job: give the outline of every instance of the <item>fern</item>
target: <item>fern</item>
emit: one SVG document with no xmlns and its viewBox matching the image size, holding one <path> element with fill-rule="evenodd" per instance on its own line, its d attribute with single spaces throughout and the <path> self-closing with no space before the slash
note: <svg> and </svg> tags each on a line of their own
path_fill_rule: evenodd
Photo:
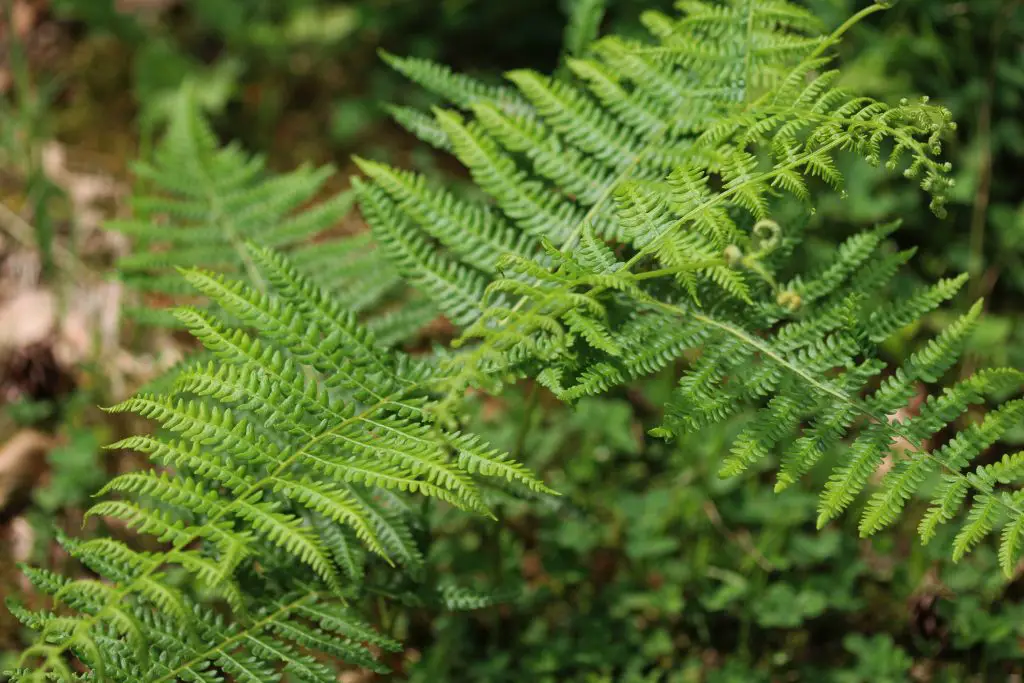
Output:
<svg viewBox="0 0 1024 683">
<path fill-rule="evenodd" d="M 566 54 L 573 56 L 580 55 L 585 49 L 598 35 L 607 5 L 606 0 L 575 0 L 569 4 L 568 19 L 565 31 L 564 44 Z"/>
<path fill-rule="evenodd" d="M 189 307 L 175 309 L 176 318 L 215 356 L 215 363 L 191 366 L 177 375 L 173 393 L 136 396 L 110 410 L 133 412 L 159 422 L 167 436 L 131 437 L 110 447 L 144 452 L 163 469 L 122 474 L 103 489 L 119 497 L 99 503 L 88 513 L 122 521 L 168 546 L 162 551 L 138 551 L 108 539 L 68 544 L 70 552 L 104 580 L 66 580 L 38 570 L 27 570 L 39 590 L 80 614 L 76 616 L 27 616 L 28 624 L 41 631 L 40 641 L 23 654 L 22 663 L 40 666 L 21 680 L 44 680 L 48 672 L 68 677 L 61 653 L 70 649 L 101 678 L 109 673 L 112 680 L 173 680 L 187 670 L 204 680 L 216 666 L 243 680 L 260 680 L 279 663 L 303 680 L 333 680 L 335 674 L 305 652 L 311 648 L 363 666 L 372 659 L 359 640 L 338 639 L 337 632 L 366 630 L 339 608 L 329 607 L 319 628 L 307 609 L 298 617 L 265 615 L 267 595 L 311 595 L 308 583 L 340 599 L 356 577 L 348 537 L 368 552 L 415 571 L 421 561 L 404 517 L 380 492 L 395 491 L 428 496 L 472 512 L 490 514 L 480 495 L 477 477 L 501 477 L 542 493 L 548 490 L 523 468 L 473 436 L 437 427 L 426 419 L 436 378 L 431 366 L 380 346 L 370 331 L 282 257 L 267 248 L 249 246 L 245 255 L 267 290 L 195 268 L 183 272 L 186 281 L 244 327 L 231 327 L 211 312 Z M 190 584 L 228 604 L 234 616 L 233 622 L 213 622 L 199 613 Z M 196 646 L 152 662 L 145 656 L 150 646 L 183 637 Z M 121 639 L 133 648 L 110 650 Z M 260 329 L 258 340 L 244 330 Z"/>
<path fill-rule="evenodd" d="M 385 267 L 463 330 L 453 349 L 413 358 L 385 345 L 422 321 L 407 309 L 364 325 L 323 273 L 316 247 L 298 247 L 320 222 L 290 213 L 309 197 L 310 176 L 292 180 L 295 196 L 253 181 L 259 171 L 231 148 L 215 153 L 210 134 L 188 116 L 170 131 L 157 181 L 164 194 L 141 207 L 185 218 L 180 236 L 140 222 L 128 231 L 173 243 L 165 257 L 139 256 L 146 269 L 191 260 L 199 225 L 234 226 L 236 214 L 209 214 L 210 199 L 269 205 L 265 221 L 213 234 L 226 275 L 189 267 L 183 279 L 213 305 L 176 308 L 175 320 L 198 338 L 214 359 L 187 365 L 167 392 L 137 396 L 114 408 L 155 419 L 164 432 L 114 445 L 147 453 L 162 470 L 121 475 L 105 488 L 118 497 L 98 503 L 90 513 L 120 519 L 162 544 L 163 551 L 136 551 L 107 539 L 67 545 L 102 580 L 70 580 L 33 568 L 26 573 L 62 609 L 52 612 L 15 611 L 41 636 L 21 657 L 18 680 L 75 680 L 67 652 L 103 680 L 254 680 L 334 680 L 314 652 L 373 667 L 363 642 L 393 647 L 344 610 L 368 556 L 416 571 L 421 563 L 401 501 L 416 493 L 470 512 L 490 515 L 481 484 L 487 477 L 537 494 L 549 491 L 521 465 L 459 428 L 468 388 L 496 392 L 519 377 L 532 377 L 567 402 L 598 394 L 688 359 L 656 435 L 675 438 L 742 414 L 749 416 L 722 463 L 723 475 L 734 475 L 777 456 L 777 489 L 792 485 L 831 453 L 839 457 L 821 494 L 819 524 L 826 524 L 866 495 L 860 530 L 868 535 L 898 520 L 916 497 L 926 501 L 920 532 L 926 542 L 945 524 L 957 524 L 949 540 L 955 559 L 998 532 L 1002 567 L 1009 574 L 1019 561 L 1024 522 L 1019 453 L 992 460 L 987 453 L 1024 412 L 1021 400 L 1005 402 L 974 423 L 963 418 L 969 408 L 1020 390 L 1021 373 L 988 369 L 932 393 L 917 415 L 901 422 L 889 418 L 923 387 L 938 385 L 953 366 L 981 313 L 980 302 L 896 368 L 885 363 L 881 343 L 956 295 L 964 280 L 956 277 L 884 305 L 888 282 L 911 254 L 885 251 L 891 224 L 855 235 L 835 250 L 831 263 L 812 273 L 796 268 L 801 223 L 788 217 L 795 202 L 808 220 L 821 187 L 843 188 L 837 157 L 848 152 L 916 179 L 939 215 L 952 181 L 940 157 L 942 137 L 953 127 L 948 111 L 924 101 L 887 105 L 836 88 L 828 50 L 852 24 L 882 7 L 874 4 L 828 35 L 810 13 L 783 0 L 734 0 L 726 3 L 680 2 L 681 16 L 646 12 L 647 43 L 613 36 L 573 47 L 566 79 L 514 70 L 506 87 L 483 84 L 424 60 L 385 56 L 391 65 L 446 101 L 430 114 L 396 108 L 395 118 L 430 144 L 460 159 L 487 200 L 467 198 L 414 173 L 358 159 L 365 176 L 353 185 Z M 453 608 L 487 601 L 441 588 Z M 196 193 L 195 177 L 218 178 L 217 193 Z M 373 285 L 377 273 L 352 277 L 356 294 Z M 886 457 L 895 461 L 876 485 L 871 480 Z M 210 604 L 225 605 L 223 622 L 207 616 Z M 293 601 L 322 607 L 276 612 Z M 912 445 L 900 454 L 890 448 L 896 438 Z M 339 251 L 370 245 L 352 237 Z M 268 247 L 290 247 L 291 261 Z"/>
<path fill-rule="evenodd" d="M 347 292 L 348 308 L 357 312 L 370 309 L 398 285 L 399 279 L 365 236 L 337 237 L 329 234 L 350 211 L 355 197 L 346 191 L 309 206 L 323 192 L 334 171 L 330 168 L 303 167 L 282 175 L 270 174 L 262 157 L 249 155 L 236 145 L 221 146 L 187 89 L 176 98 L 174 116 L 151 161 L 136 163 L 137 188 L 132 200 L 133 218 L 108 222 L 107 227 L 131 237 L 135 245 L 132 253 L 119 261 L 118 268 L 124 281 L 147 298 L 147 305 L 131 312 L 142 323 L 177 326 L 178 322 L 167 308 L 194 292 L 173 270 L 178 265 L 198 266 L 219 272 L 243 274 L 258 285 L 256 269 L 244 246 L 248 240 L 289 253 L 297 265 L 328 290 Z"/>
<path fill-rule="evenodd" d="M 981 310 L 978 304 L 901 366 L 887 370 L 879 344 L 957 294 L 965 278 L 952 278 L 880 309 L 876 303 L 900 261 L 880 252 L 892 225 L 855 236 L 838 248 L 832 264 L 820 272 L 783 279 L 789 251 L 799 240 L 798 228 L 773 221 L 788 196 L 809 205 L 820 184 L 843 188 L 836 155 L 849 152 L 918 180 L 940 218 L 951 179 L 940 157 L 942 136 L 954 127 L 947 111 L 924 100 L 889 106 L 837 88 L 827 49 L 853 24 L 882 6 L 868 7 L 830 35 L 822 35 L 814 16 L 784 1 L 721 3 L 686 2 L 678 19 L 651 11 L 642 17 L 655 42 L 643 45 L 612 36 L 599 40 L 568 62 L 576 81 L 562 83 L 525 70 L 507 75 L 531 110 L 511 113 L 501 106 L 515 95 L 451 94 L 463 86 L 457 80 L 424 83 L 467 114 L 435 110 L 435 118 L 455 154 L 514 227 L 546 244 L 543 257 L 507 252 L 477 311 L 458 310 L 462 322 L 473 320 L 458 343 L 467 349 L 442 363 L 447 397 L 436 416 L 443 422 L 458 417 L 461 396 L 468 386 L 497 392 L 509 378 L 532 375 L 566 401 L 601 392 L 664 367 L 692 348 L 704 351 L 684 375 L 656 434 L 676 437 L 738 414 L 745 405 L 757 410 L 723 462 L 722 474 L 735 475 L 777 452 L 781 458 L 777 489 L 791 485 L 829 453 L 843 446 L 845 454 L 821 494 L 820 525 L 845 511 L 866 488 L 896 438 L 913 444 L 867 498 L 860 529 L 866 536 L 894 522 L 915 494 L 935 498 L 920 527 L 925 540 L 967 508 L 952 550 L 957 559 L 987 535 L 1002 528 L 1000 558 L 1008 574 L 1018 561 L 1023 523 L 1015 470 L 1007 465 L 998 483 L 972 463 L 1020 418 L 1013 400 L 937 449 L 925 446 L 986 394 L 1018 390 L 1021 376 L 1013 372 L 981 373 L 926 403 L 921 415 L 901 423 L 889 419 L 923 384 L 937 383 L 954 364 Z M 411 235 L 431 228 L 415 213 L 367 213 L 375 234 L 397 230 Z M 464 301 L 476 300 L 480 276 L 463 277 L 456 262 L 448 288 L 464 288 Z M 394 187 L 360 188 L 363 205 Z M 474 239 L 475 226 L 465 223 L 463 242 Z M 429 198 L 391 197 L 407 206 Z M 459 212 L 486 210 L 464 204 Z"/>
</svg>

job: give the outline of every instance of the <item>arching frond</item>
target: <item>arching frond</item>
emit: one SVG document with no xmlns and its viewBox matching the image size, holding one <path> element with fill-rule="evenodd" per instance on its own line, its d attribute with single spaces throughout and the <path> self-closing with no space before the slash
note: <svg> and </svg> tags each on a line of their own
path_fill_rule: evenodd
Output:
<svg viewBox="0 0 1024 683">
<path fill-rule="evenodd" d="M 347 577 L 359 572 L 344 545 L 348 537 L 392 564 L 418 569 L 421 554 L 401 517 L 374 499 L 389 489 L 434 498 L 467 510 L 490 515 L 479 493 L 476 477 L 499 477 L 541 492 L 548 490 L 524 468 L 476 437 L 440 428 L 428 419 L 435 378 L 418 364 L 382 346 L 356 318 L 276 252 L 248 244 L 247 257 L 268 290 L 199 269 L 186 270 L 183 275 L 227 317 L 262 332 L 258 338 L 222 322 L 225 316 L 193 308 L 178 308 L 176 317 L 212 354 L 216 362 L 192 365 L 178 375 L 171 394 L 137 395 L 110 410 L 133 412 L 159 422 L 167 435 L 131 437 L 113 447 L 138 450 L 169 469 L 125 473 L 110 481 L 103 491 L 118 498 L 99 502 L 88 514 L 122 519 L 163 545 L 163 550 L 140 552 L 108 539 L 69 543 L 70 551 L 106 581 L 67 581 L 35 570 L 38 588 L 80 615 L 57 621 L 32 616 L 44 635 L 21 659 L 52 673 L 64 650 L 70 650 L 98 673 L 115 666 L 127 680 L 174 680 L 184 665 L 198 673 L 216 667 L 257 680 L 279 662 L 312 680 L 333 680 L 334 673 L 304 652 L 309 648 L 377 669 L 362 640 L 334 636 L 341 613 L 321 629 L 303 619 L 267 619 L 252 576 L 288 565 L 288 583 L 312 582 L 341 597 Z M 165 581 L 171 571 L 184 574 L 208 595 L 220 596 L 235 613 L 232 622 L 199 623 L 196 601 L 186 586 Z M 142 656 L 172 630 L 195 644 L 181 656 L 167 652 L 156 662 Z M 110 663 L 109 633 L 133 647 Z M 204 645 L 226 640 L 232 647 L 206 651 Z"/>
</svg>

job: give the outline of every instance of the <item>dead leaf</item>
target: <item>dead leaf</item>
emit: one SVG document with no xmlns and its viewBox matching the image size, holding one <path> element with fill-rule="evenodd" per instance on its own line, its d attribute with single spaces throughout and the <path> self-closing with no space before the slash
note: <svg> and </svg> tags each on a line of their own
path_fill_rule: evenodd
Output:
<svg viewBox="0 0 1024 683">
<path fill-rule="evenodd" d="M 52 337 L 56 324 L 57 303 L 53 293 L 40 288 L 19 293 L 0 308 L 0 362 L 17 350 L 41 343 Z"/>
<path fill-rule="evenodd" d="M 35 543 L 36 534 L 30 522 L 22 515 L 12 520 L 7 533 L 7 546 L 10 552 L 11 559 L 18 563 L 28 562 L 31 558 L 31 554 Z"/>
<path fill-rule="evenodd" d="M 29 32 L 36 24 L 37 8 L 25 0 L 16 0 L 12 8 L 11 15 L 12 25 L 17 36 L 23 39 L 27 36 Z"/>
<path fill-rule="evenodd" d="M 24 494 L 30 491 L 45 468 L 46 462 L 46 454 L 53 445 L 52 438 L 41 432 L 24 428 L 7 441 L 0 450 L 0 512 L 6 512 L 8 507 L 12 506 L 20 494 Z"/>
</svg>

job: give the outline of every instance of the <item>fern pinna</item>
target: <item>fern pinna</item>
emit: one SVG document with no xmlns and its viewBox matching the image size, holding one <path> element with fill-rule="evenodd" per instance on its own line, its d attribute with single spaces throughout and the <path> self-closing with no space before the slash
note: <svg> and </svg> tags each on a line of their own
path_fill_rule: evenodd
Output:
<svg viewBox="0 0 1024 683">
<path fill-rule="evenodd" d="M 792 485 L 828 454 L 840 453 L 820 501 L 820 522 L 824 525 L 870 488 L 860 527 L 866 535 L 894 522 L 915 495 L 930 501 L 919 527 L 926 541 L 960 518 L 947 540 L 957 558 L 998 528 L 1003 568 L 1015 568 L 1024 529 L 1020 454 L 991 459 L 986 452 L 1019 417 L 1024 403 L 1011 399 L 971 424 L 960 419 L 971 406 L 1018 391 L 1023 376 L 1012 370 L 984 370 L 934 394 L 912 419 L 889 419 L 922 386 L 939 382 L 952 367 L 981 311 L 976 305 L 896 369 L 883 362 L 880 343 L 955 295 L 964 281 L 956 277 L 891 303 L 881 298 L 888 282 L 912 254 L 888 250 L 893 223 L 854 236 L 836 249 L 831 263 L 815 272 L 794 272 L 801 234 L 822 184 L 842 188 L 837 156 L 851 153 L 916 178 L 939 215 L 951 181 L 940 157 L 942 136 L 953 127 L 948 112 L 924 101 L 887 105 L 838 89 L 828 50 L 852 23 L 883 7 L 874 4 L 829 34 L 809 12 L 782 0 L 735 0 L 719 3 L 684 0 L 678 16 L 645 13 L 649 42 L 606 36 L 566 59 L 567 78 L 552 79 L 525 69 L 508 74 L 511 86 L 487 85 L 422 60 L 386 56 L 393 66 L 447 102 L 429 114 L 395 107 L 396 119 L 431 145 L 453 152 L 489 201 L 472 201 L 417 174 L 363 159 L 354 185 L 379 252 L 402 278 L 464 331 L 457 348 L 415 358 L 384 348 L 329 286 L 268 249 L 231 241 L 241 282 L 195 269 L 183 275 L 218 308 L 178 308 L 176 316 L 216 358 L 181 370 L 169 395 L 137 396 L 119 407 L 159 420 L 170 437 L 133 437 L 117 446 L 143 451 L 169 471 L 122 475 L 106 487 L 120 497 L 99 503 L 92 513 L 125 520 L 165 545 L 158 551 L 137 551 L 110 539 L 67 543 L 68 549 L 107 581 L 70 581 L 37 569 L 26 572 L 60 609 L 19 615 L 42 635 L 22 656 L 18 680 L 333 680 L 319 653 L 372 666 L 368 649 L 392 646 L 344 609 L 364 552 L 414 567 L 417 561 L 396 491 L 410 490 L 470 511 L 487 512 L 476 475 L 510 480 L 535 491 L 547 490 L 524 469 L 457 428 L 467 388 L 496 392 L 519 377 L 530 376 L 567 401 L 603 392 L 684 359 L 686 367 L 656 435 L 673 438 L 755 409 L 722 464 L 730 476 L 779 456 L 778 488 Z M 899 437 L 914 447 L 898 454 L 889 447 Z M 66 656 L 71 652 L 90 673 L 77 673 Z"/>
</svg>

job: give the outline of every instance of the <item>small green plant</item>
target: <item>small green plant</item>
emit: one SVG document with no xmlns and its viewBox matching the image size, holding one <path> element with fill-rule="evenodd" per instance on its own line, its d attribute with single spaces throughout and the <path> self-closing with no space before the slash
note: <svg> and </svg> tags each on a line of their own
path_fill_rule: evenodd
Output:
<svg viewBox="0 0 1024 683">
<path fill-rule="evenodd" d="M 1018 489 L 1024 455 L 989 451 L 1024 413 L 1024 401 L 1008 400 L 975 421 L 961 421 L 971 407 L 1017 392 L 1024 374 L 1010 369 L 987 369 L 941 388 L 982 311 L 978 303 L 901 364 L 886 363 L 882 343 L 957 294 L 966 279 L 958 276 L 887 301 L 887 283 L 912 254 L 886 248 L 896 223 L 871 228 L 837 244 L 826 264 L 799 269 L 803 230 L 822 186 L 844 187 L 837 159 L 847 153 L 915 179 L 940 217 L 953 182 L 940 154 L 952 117 L 925 99 L 890 106 L 836 87 L 830 51 L 851 25 L 883 8 L 872 4 L 828 34 L 808 11 L 782 0 L 735 0 L 726 3 L 682 2 L 680 16 L 644 13 L 649 42 L 613 35 L 572 49 L 563 79 L 521 69 L 508 74 L 511 86 L 489 86 L 425 60 L 386 56 L 391 65 L 446 101 L 430 115 L 399 108 L 398 121 L 464 163 L 485 200 L 466 198 L 418 174 L 362 159 L 354 188 L 380 254 L 405 283 L 462 330 L 452 347 L 415 355 L 392 349 L 343 302 L 376 287 L 373 274 L 333 285 L 330 260 L 301 264 L 302 253 L 322 254 L 304 241 L 328 225 L 337 203 L 296 213 L 318 182 L 312 170 L 261 181 L 259 162 L 216 146 L 193 112 L 181 113 L 149 178 L 171 199 L 140 201 L 177 219 L 172 232 L 141 222 L 120 227 L 172 245 L 172 252 L 139 252 L 135 265 L 225 265 L 228 275 L 188 266 L 182 277 L 213 306 L 180 306 L 173 314 L 213 355 L 179 369 L 170 385 L 115 406 L 158 421 L 163 434 L 128 438 L 114 446 L 144 452 L 162 469 L 120 475 L 89 515 L 117 519 L 154 538 L 160 549 L 140 550 L 110 538 L 63 541 L 69 552 L 104 580 L 68 579 L 40 569 L 24 570 L 38 590 L 54 597 L 54 611 L 12 610 L 41 636 L 22 655 L 14 680 L 77 680 L 70 656 L 98 680 L 335 680 L 337 673 L 320 655 L 382 671 L 374 653 L 401 647 L 351 608 L 366 590 L 402 600 L 402 594 L 362 582 L 367 562 L 394 564 L 393 576 L 415 575 L 424 564 L 409 494 L 461 511 L 490 515 L 492 499 L 547 497 L 553 491 L 518 462 L 526 436 L 508 454 L 467 428 L 470 397 L 529 378 L 566 403 L 582 403 L 678 364 L 682 371 L 650 436 L 674 439 L 727 424 L 734 432 L 715 469 L 731 478 L 780 455 L 775 490 L 785 490 L 829 462 L 813 515 L 822 528 L 866 494 L 858 529 L 866 537 L 898 522 L 917 496 L 930 501 L 918 527 L 923 540 L 938 538 L 957 560 L 997 532 L 999 564 L 1008 575 L 1017 567 L 1024 530 L 1024 497 Z M 810 583 L 761 586 L 747 622 L 766 628 L 796 626 L 835 606 L 828 592 Z M 715 568 L 716 588 L 700 596 L 708 610 L 731 610 L 751 589 L 734 569 Z M 665 492 L 652 501 L 623 496 L 622 516 L 643 527 L 648 506 L 665 506 Z M 634 562 L 658 557 L 672 537 L 627 546 Z M 651 657 L 669 656 L 674 643 L 660 631 L 643 644 Z M 890 418 L 924 387 L 930 395 L 911 419 Z M 486 603 L 446 589 L 451 605 Z M 897 652 L 887 652 L 890 676 L 905 666 Z M 850 641 L 855 655 L 885 644 Z M 271 249 L 292 245 L 300 263 Z M 738 669 L 719 672 L 722 681 L 746 675 Z"/>
</svg>

